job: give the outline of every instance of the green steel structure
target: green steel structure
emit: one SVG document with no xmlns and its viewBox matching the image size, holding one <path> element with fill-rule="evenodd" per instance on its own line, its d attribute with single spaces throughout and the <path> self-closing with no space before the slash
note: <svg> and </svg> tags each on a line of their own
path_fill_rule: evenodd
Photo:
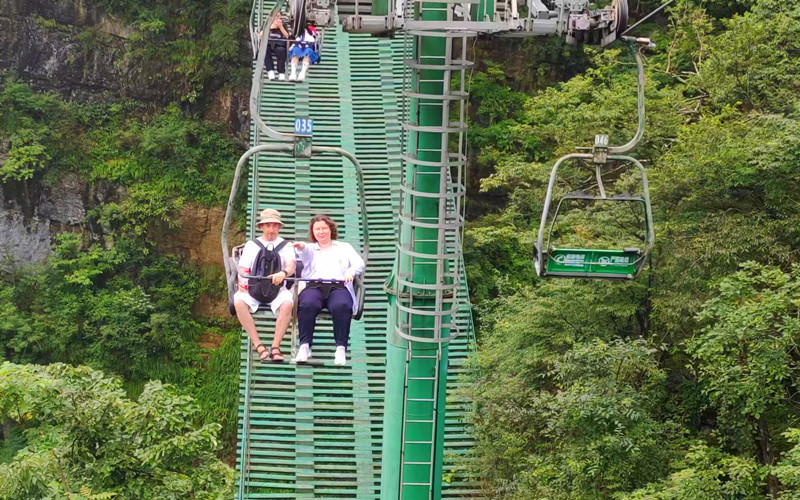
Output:
<svg viewBox="0 0 800 500">
<path fill-rule="evenodd" d="M 254 237 L 256 214 L 265 207 L 278 208 L 285 217 L 284 237 L 307 240 L 307 222 L 314 213 L 328 213 L 340 222 L 340 238 L 363 250 L 367 261 L 365 276 L 366 300 L 362 320 L 353 324 L 348 366 L 333 367 L 333 341 L 329 319 L 318 322 L 313 364 L 261 364 L 242 334 L 237 498 L 331 498 L 409 500 L 480 497 L 478 486 L 459 472 L 455 459 L 468 451 L 473 441 L 464 422 L 467 402 L 457 400 L 458 375 L 474 340 L 461 247 L 464 219 L 466 106 L 471 62 L 467 60 L 467 49 L 479 32 L 504 36 L 562 35 L 570 42 L 611 43 L 626 26 L 627 3 L 617 0 L 604 9 L 590 9 L 588 0 L 526 0 L 525 16 L 519 14 L 517 0 L 376 0 L 363 4 L 358 0 L 291 0 L 287 6 L 295 27 L 308 20 L 322 27 L 322 63 L 312 67 L 304 83 L 268 81 L 262 75 L 264 48 L 257 52 L 251 102 L 254 123 L 251 149 L 239 162 L 223 229 L 223 248 L 230 291 L 236 276 L 235 263 L 227 259 L 227 234 L 241 169 L 250 160 L 248 195 L 249 236 Z M 255 0 L 251 17 L 251 36 L 268 24 L 287 0 Z M 296 118 L 313 118 L 313 145 L 291 133 Z M 272 337 L 273 321 L 269 315 L 258 314 L 255 321 L 263 341 Z"/>
<path fill-rule="evenodd" d="M 325 30 L 321 64 L 312 67 L 304 84 L 263 81 L 258 105 L 262 120 L 280 131 L 291 131 L 296 116 L 314 118 L 314 145 L 338 146 L 356 155 L 363 169 L 365 202 L 367 207 L 370 247 L 366 272 L 366 305 L 362 320 L 353 323 L 348 366 L 332 367 L 333 341 L 330 319 L 319 319 L 313 357 L 321 364 L 261 364 L 242 334 L 240 428 L 237 465 L 240 475 L 237 498 L 379 498 L 381 483 L 381 454 L 385 395 L 388 299 L 384 286 L 395 260 L 398 205 L 400 194 L 402 124 L 400 113 L 403 41 L 345 34 L 339 26 Z M 287 222 L 282 235 L 307 241 L 308 219 L 317 212 L 328 213 L 340 222 L 340 237 L 359 250 L 363 247 L 363 227 L 355 169 L 347 160 L 336 155 L 316 155 L 306 160 L 278 151 L 254 154 L 247 187 L 250 236 L 253 236 L 255 214 L 266 206 L 279 209 Z M 466 407 L 452 395 L 458 387 L 451 383 L 444 427 L 447 479 L 442 498 L 476 497 L 479 491 L 454 469 L 455 456 L 468 451 L 472 441 L 462 421 Z M 448 373 L 454 381 L 471 347 L 472 327 L 469 306 L 465 303 L 454 316 L 462 335 L 452 344 Z M 255 318 L 262 340 L 271 338 L 274 323 L 271 314 L 258 313 Z M 253 130 L 253 144 L 279 144 Z M 260 5 L 256 15 L 268 15 L 270 5 Z"/>
</svg>

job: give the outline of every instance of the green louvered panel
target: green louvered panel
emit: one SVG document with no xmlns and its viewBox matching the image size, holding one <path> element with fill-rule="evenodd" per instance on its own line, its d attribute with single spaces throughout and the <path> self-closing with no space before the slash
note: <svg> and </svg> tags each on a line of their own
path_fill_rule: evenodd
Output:
<svg viewBox="0 0 800 500">
<path fill-rule="evenodd" d="M 241 464 L 244 452 L 243 498 L 345 498 L 363 500 L 379 498 L 384 384 L 387 300 L 382 286 L 394 262 L 396 213 L 399 200 L 401 117 L 399 106 L 402 77 L 401 41 L 343 34 L 339 27 L 326 29 L 321 63 L 311 67 L 304 83 L 264 81 L 258 108 L 264 121 L 282 132 L 292 131 L 294 118 L 308 116 L 314 120 L 314 145 L 339 146 L 354 153 L 364 168 L 365 194 L 369 220 L 371 251 L 366 276 L 366 304 L 362 320 L 353 323 L 347 367 L 332 367 L 334 347 L 330 319 L 320 318 L 316 331 L 312 357 L 323 365 L 261 364 L 252 352 L 244 332 L 241 345 L 240 428 L 237 461 Z M 329 213 L 340 223 L 340 238 L 361 249 L 363 224 L 359 214 L 357 180 L 349 162 L 331 154 L 298 160 L 284 154 L 262 153 L 253 159 L 248 186 L 248 224 L 251 237 L 257 212 L 269 206 L 280 210 L 286 223 L 284 237 L 306 240 L 310 215 Z M 473 442 L 462 422 L 465 406 L 449 396 L 470 346 L 472 327 L 468 306 L 459 313 L 458 323 L 463 336 L 451 345 L 445 450 L 446 456 L 444 498 L 476 497 L 477 488 L 453 471 L 452 458 L 467 451 Z M 258 313 L 255 320 L 263 343 L 270 343 L 274 326 L 271 314 Z M 265 0 L 262 12 L 269 12 L 270 2 Z M 282 347 L 289 352 L 288 333 Z M 269 142 L 253 135 L 254 142 Z M 243 397 L 249 393 L 249 409 Z M 242 425 L 247 412 L 249 425 Z"/>
</svg>

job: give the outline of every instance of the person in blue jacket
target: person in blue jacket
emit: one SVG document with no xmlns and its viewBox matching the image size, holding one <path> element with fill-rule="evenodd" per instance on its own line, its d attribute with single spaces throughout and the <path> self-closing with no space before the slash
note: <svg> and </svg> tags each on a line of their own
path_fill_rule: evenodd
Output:
<svg viewBox="0 0 800 500">
<path fill-rule="evenodd" d="M 303 32 L 296 39 L 294 45 L 290 48 L 289 56 L 291 63 L 291 72 L 289 77 L 289 81 L 304 81 L 309 65 L 318 63 L 320 59 L 318 43 L 317 44 L 318 33 L 313 26 L 308 25 Z M 299 75 L 297 72 L 297 67 L 300 57 L 304 60 Z"/>
</svg>

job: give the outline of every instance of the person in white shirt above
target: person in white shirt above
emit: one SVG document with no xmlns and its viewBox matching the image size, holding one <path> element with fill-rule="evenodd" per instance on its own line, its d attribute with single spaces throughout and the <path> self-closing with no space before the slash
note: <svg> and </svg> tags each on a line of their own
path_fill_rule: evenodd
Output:
<svg viewBox="0 0 800 500">
<path fill-rule="evenodd" d="M 306 362 L 311 356 L 311 349 L 317 316 L 323 307 L 327 307 L 332 317 L 336 348 L 334 360 L 334 365 L 341 366 L 346 365 L 346 350 L 348 343 L 352 315 L 357 306 L 352 282 L 356 275 L 364 272 L 365 262 L 350 244 L 336 240 L 338 233 L 336 224 L 329 216 L 319 215 L 311 219 L 310 234 L 311 243 L 295 242 L 294 246 L 298 250 L 303 266 L 302 278 L 322 280 L 338 280 L 334 282 L 307 282 L 306 288 L 298 296 L 298 324 L 300 345 L 296 359 L 297 362 Z"/>
<path fill-rule="evenodd" d="M 267 208 L 262 211 L 256 227 L 264 233 L 257 239 L 264 248 L 264 252 L 278 251 L 280 258 L 280 270 L 272 274 L 271 281 L 279 290 L 273 300 L 269 303 L 276 320 L 273 342 L 269 350 L 261 343 L 252 316 L 262 303 L 252 296 L 248 279 L 240 277 L 238 290 L 234 295 L 234 305 L 239 321 L 247 332 L 261 360 L 271 359 L 276 362 L 282 362 L 284 359 L 279 347 L 292 316 L 293 292 L 284 286 L 285 278 L 294 274 L 296 264 L 293 246 L 287 242 L 281 246 L 284 241 L 278 234 L 282 226 L 280 213 L 276 210 Z M 239 261 L 239 275 L 249 275 L 255 272 L 256 260 L 262 250 L 255 240 L 247 241 Z"/>
</svg>

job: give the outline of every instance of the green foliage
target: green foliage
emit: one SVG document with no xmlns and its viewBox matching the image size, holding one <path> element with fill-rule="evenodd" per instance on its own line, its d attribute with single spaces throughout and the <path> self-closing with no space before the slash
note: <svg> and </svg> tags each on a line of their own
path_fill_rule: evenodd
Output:
<svg viewBox="0 0 800 500">
<path fill-rule="evenodd" d="M 470 230 L 465 237 L 464 250 L 468 263 L 466 270 L 472 284 L 471 293 L 481 301 L 503 295 L 509 295 L 532 281 L 534 276 L 527 256 L 517 251 L 521 246 L 530 246 L 532 242 L 521 238 L 519 231 L 511 224 L 502 220 L 496 220 L 494 224 Z"/>
<path fill-rule="evenodd" d="M 771 468 L 771 471 L 786 489 L 781 498 L 789 500 L 795 500 L 800 499 L 800 429 L 796 428 L 789 428 L 783 435 L 792 446 L 783 456 L 782 461 L 776 466 Z"/>
<path fill-rule="evenodd" d="M 654 417 L 665 398 L 664 375 L 655 364 L 654 351 L 642 342 L 617 338 L 618 332 L 634 333 L 642 327 L 635 319 L 642 289 L 635 284 L 624 286 L 582 283 L 578 286 L 559 281 L 543 283 L 534 291 L 523 290 L 491 302 L 482 318 L 482 343 L 471 369 L 468 390 L 476 405 L 472 418 L 478 440 L 475 474 L 485 480 L 487 487 L 496 498 L 590 498 L 599 492 L 613 492 L 657 478 L 668 450 L 653 446 L 673 431 L 671 424 L 660 424 Z"/>
<path fill-rule="evenodd" d="M 129 101 L 80 103 L 32 91 L 29 86 L 10 77 L 0 82 L 0 184 L 6 194 L 20 192 L 22 199 L 57 183 L 64 173 L 85 180 L 84 202 L 88 213 L 81 223 L 82 235 L 66 234 L 55 237 L 53 258 L 37 267 L 0 276 L 0 348 L 7 359 L 19 362 L 87 364 L 121 376 L 128 395 L 137 396 L 151 378 L 176 383 L 185 394 L 197 395 L 205 422 L 221 422 L 226 454 L 235 443 L 238 342 L 226 341 L 221 351 L 202 352 L 196 343 L 201 332 L 229 333 L 230 323 L 193 317 L 191 308 L 200 294 L 211 292 L 209 284 L 191 264 L 162 254 L 156 243 L 169 231 L 178 231 L 176 214 L 188 204 L 219 206 L 227 199 L 233 168 L 242 148 L 220 125 L 196 118 L 206 112 L 219 91 L 249 82 L 250 69 L 244 22 L 249 13 L 250 1 L 207 2 L 195 0 L 165 1 L 90 0 L 83 6 L 90 12 L 108 13 L 132 30 L 120 50 L 119 63 L 151 76 L 151 81 L 164 91 L 163 109 Z M 92 27 L 76 34 L 86 56 L 108 41 L 108 34 Z M 63 30 L 54 20 L 37 18 L 40 28 Z M 72 497 L 93 497 L 96 487 L 80 493 L 74 487 Z M 16 449 L 0 437 L 0 451 Z"/>
<path fill-rule="evenodd" d="M 726 21 L 726 30 L 711 41 L 708 48 L 709 56 L 698 68 L 697 80 L 700 86 L 707 91 L 714 105 L 720 108 L 727 106 L 740 106 L 745 110 L 754 109 L 764 113 L 777 113 L 797 111 L 795 106 L 800 88 L 800 61 L 793 56 L 800 48 L 800 6 L 788 1 L 783 12 L 763 9 L 758 13 L 746 13 Z"/>
<path fill-rule="evenodd" d="M 0 163 L 0 181 L 30 179 L 37 172 L 42 171 L 51 159 L 46 144 L 51 131 L 42 124 L 49 114 L 57 112 L 61 106 L 54 96 L 35 94 L 25 85 L 7 81 L 5 86 L 0 93 L 0 138 L 5 137 L 5 140 L 0 139 L 0 153 L 4 157 Z"/>
<path fill-rule="evenodd" d="M 678 2 L 665 17 L 639 29 L 659 44 L 647 54 L 647 133 L 633 155 L 647 161 L 657 231 L 652 271 L 635 283 L 530 280 L 530 258 L 550 167 L 558 156 L 590 143 L 594 133 L 609 132 L 613 143 L 622 143 L 633 134 L 635 110 L 634 76 L 625 55 L 615 50 L 585 50 L 592 68 L 581 75 L 521 97 L 511 79 L 489 64 L 485 75 L 475 77 L 481 101 L 476 102 L 470 144 L 478 158 L 481 188 L 493 207 L 467 229 L 465 256 L 478 317 L 480 349 L 470 368 L 470 392 L 476 401 L 472 418 L 478 437 L 472 471 L 493 498 L 716 499 L 799 498 L 798 447 L 798 301 L 800 226 L 797 209 L 800 154 L 800 91 L 797 87 L 800 3 L 763 0 L 755 2 Z M 573 207 L 560 216 L 554 232 L 561 245 L 613 245 L 640 216 L 594 206 Z M 593 188 L 593 171 L 571 163 L 556 186 L 556 201 L 567 191 Z M 639 375 L 628 380 L 610 368 L 623 352 Z M 614 192 L 632 191 L 633 179 L 614 174 Z M 625 420 L 627 408 L 636 410 L 637 420 Z M 654 462 L 636 458 L 645 449 Z M 603 426 L 607 415 L 617 427 Z M 502 98 L 515 104 L 503 110 Z M 620 443 L 636 443 L 631 452 Z"/>
<path fill-rule="evenodd" d="M 140 1 L 118 0 L 92 0 L 89 2 L 104 11 L 120 16 L 135 29 L 127 56 L 136 67 L 154 68 L 168 64 L 169 72 L 158 76 L 165 81 L 167 90 L 173 97 L 185 102 L 207 104 L 213 91 L 229 85 L 240 85 L 249 79 L 249 66 L 242 64 L 248 61 L 244 41 L 247 37 L 243 20 L 248 19 L 251 4 L 250 0 L 233 0 L 225 2 L 211 2 L 200 0 L 183 0 L 168 2 L 157 0 Z"/>
<path fill-rule="evenodd" d="M 527 329 L 535 313 L 516 310 L 512 323 L 497 326 L 485 349 L 493 355 L 478 357 L 479 383 L 469 389 L 477 401 L 473 419 L 478 439 L 478 472 L 495 498 L 523 499 L 532 498 L 574 499 L 595 498 L 641 486 L 661 475 L 672 451 L 661 443 L 675 433 L 674 426 L 659 422 L 656 418 L 665 394 L 665 375 L 655 363 L 654 351 L 643 342 L 614 339 L 607 342 L 596 339 L 570 343 L 569 338 L 562 340 L 571 347 L 553 352 L 551 344 L 558 336 L 542 330 Z M 496 364 L 495 344 L 500 344 L 507 358 Z M 513 337 L 513 348 L 507 347 Z"/>
<path fill-rule="evenodd" d="M 775 424 L 783 426 L 792 419 L 785 406 L 788 389 L 797 385 L 797 365 L 792 356 L 800 337 L 800 320 L 798 314 L 800 303 L 800 267 L 793 267 L 791 274 L 747 262 L 741 271 L 721 280 L 717 294 L 705 304 L 699 318 L 706 325 L 701 333 L 687 342 L 688 353 L 695 358 L 703 390 L 716 410 L 719 422 L 720 437 L 742 451 L 750 451 L 757 440 L 758 430 L 755 423 L 770 413 Z"/>
<path fill-rule="evenodd" d="M 10 145 L 8 153 L 0 170 L 0 179 L 5 180 L 23 180 L 30 179 L 35 172 L 42 170 L 50 158 L 45 148 L 40 142 L 41 138 L 36 131 L 29 129 L 17 129 L 13 135 L 9 138 Z"/>
<path fill-rule="evenodd" d="M 195 394 L 198 404 L 204 409 L 206 421 L 219 423 L 222 427 L 221 436 L 223 443 L 223 454 L 230 454 L 235 447 L 238 421 L 239 389 L 239 369 L 241 342 L 241 335 L 238 328 L 223 335 L 222 345 L 209 354 Z"/>
<path fill-rule="evenodd" d="M 226 451 L 235 443 L 236 413 L 238 397 L 238 333 L 229 333 L 219 349 L 206 354 L 206 362 L 197 341 L 203 331 L 214 331 L 225 336 L 227 327 L 212 326 L 192 315 L 192 306 L 201 294 L 220 293 L 194 269 L 173 258 L 150 252 L 143 241 L 121 238 L 108 250 L 99 244 L 88 244 L 76 233 L 58 234 L 54 253 L 48 261 L 34 268 L 0 278 L 0 341 L 5 359 L 20 362 L 85 364 L 123 377 L 128 394 L 136 396 L 151 378 L 174 383 L 185 393 L 196 396 L 206 422 L 220 422 Z"/>
<path fill-rule="evenodd" d="M 0 137 L 9 137 L 7 144 L 0 140 L 0 150 L 7 148 L 7 156 L 0 166 L 0 181 L 30 179 L 35 175 L 47 177 L 48 172 L 62 174 L 70 170 L 96 183 L 107 181 L 128 188 L 128 198 L 98 207 L 96 215 L 109 230 L 123 229 L 131 236 L 140 237 L 146 230 L 146 221 L 159 220 L 166 221 L 185 199 L 206 205 L 219 204 L 226 198 L 232 170 L 238 155 L 238 147 L 234 141 L 224 136 L 216 125 L 191 118 L 174 105 L 153 114 L 132 103 L 105 105 L 84 105 L 63 102 L 53 96 L 36 94 L 26 85 L 7 79 L 0 91 Z"/>
<path fill-rule="evenodd" d="M 752 460 L 728 454 L 716 448 L 712 448 L 702 444 L 692 444 L 683 460 L 683 467 L 663 481 L 619 498 L 626 500 L 725 500 L 733 498 L 744 500 L 756 500 L 765 498 L 761 493 L 763 472 Z"/>
<path fill-rule="evenodd" d="M 46 265 L 35 271 L 15 276 L 15 282 L 0 283 L 0 303 L 6 312 L 0 333 L 6 359 L 18 362 L 36 361 L 41 362 L 63 361 L 75 364 L 87 364 L 118 374 L 131 381 L 143 381 L 157 377 L 192 386 L 194 366 L 199 362 L 196 341 L 200 326 L 190 315 L 190 306 L 202 290 L 197 276 L 170 258 L 144 255 L 140 244 L 122 241 L 108 251 L 96 244 L 84 249 L 79 234 L 62 233 L 54 255 Z"/>
<path fill-rule="evenodd" d="M 0 138 L 0 158 L 0 182 L 29 181 L 32 185 L 53 183 L 66 172 L 77 174 L 101 193 L 113 185 L 115 196 L 89 197 L 85 228 L 93 233 L 56 235 L 53 258 L 35 268 L 0 277 L 0 348 L 7 359 L 17 362 L 48 363 L 58 361 L 89 365 L 122 376 L 130 394 L 138 394 L 149 379 L 159 379 L 178 384 L 189 395 L 204 390 L 210 395 L 201 400 L 208 422 L 217 417 L 223 424 L 227 448 L 235 441 L 235 400 L 228 385 L 217 389 L 217 379 L 228 381 L 235 369 L 228 363 L 204 369 L 196 339 L 206 326 L 192 316 L 191 306 L 209 286 L 191 266 L 160 254 L 156 245 L 157 230 L 178 231 L 175 216 L 187 202 L 218 206 L 226 199 L 239 147 L 213 124 L 192 118 L 175 106 L 154 112 L 134 103 L 98 104 L 67 103 L 54 96 L 34 93 L 28 86 L 7 78 L 0 89 Z M 17 137 L 34 130 L 44 159 L 41 164 L 19 162 Z M 213 385 L 215 389 L 203 389 L 203 384 Z"/>
<path fill-rule="evenodd" d="M 199 425 L 198 408 L 189 397 L 181 396 L 174 387 L 156 382 L 148 382 L 136 403 L 126 398 L 120 381 L 88 368 L 54 364 L 44 367 L 6 363 L 0 364 L 0 421 L 10 421 L 24 431 L 27 443 L 8 464 L 0 464 L 0 498 L 175 498 L 222 499 L 233 495 L 233 471 L 216 458 L 218 424 Z"/>
</svg>

